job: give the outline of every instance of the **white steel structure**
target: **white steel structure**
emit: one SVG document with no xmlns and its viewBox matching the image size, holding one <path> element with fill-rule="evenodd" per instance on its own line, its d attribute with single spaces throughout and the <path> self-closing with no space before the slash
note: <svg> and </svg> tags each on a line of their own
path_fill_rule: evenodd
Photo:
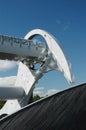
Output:
<svg viewBox="0 0 86 130">
<path fill-rule="evenodd" d="M 1 86 L 0 89 L 0 99 L 7 100 L 5 104 L 1 110 L 0 111 L 0 115 L 4 114 L 11 114 L 16 111 L 27 105 L 29 101 L 36 83 L 37 83 L 40 78 L 42 78 L 43 75 L 49 71 L 53 70 L 57 70 L 63 73 L 68 82 L 72 83 L 74 79 L 72 74 L 71 67 L 71 66 L 64 53 L 54 36 L 43 30 L 37 29 L 35 29 L 28 33 L 24 38 L 24 39 L 15 38 L 1 35 L 0 38 L 0 59 L 17 60 L 15 61 L 20 60 L 19 67 L 16 81 L 14 86 Z M 45 43 L 47 44 L 42 44 L 42 43 L 36 40 L 35 41 L 32 39 L 35 35 L 39 35 L 43 37 L 45 39 Z M 39 64 L 41 66 L 37 69 L 35 69 L 35 64 Z"/>
</svg>

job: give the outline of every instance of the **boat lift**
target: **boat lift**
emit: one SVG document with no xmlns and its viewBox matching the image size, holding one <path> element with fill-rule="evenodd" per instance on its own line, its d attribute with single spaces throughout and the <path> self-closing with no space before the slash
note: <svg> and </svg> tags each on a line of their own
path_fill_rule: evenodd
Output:
<svg viewBox="0 0 86 130">
<path fill-rule="evenodd" d="M 71 83 L 74 81 L 74 77 L 72 73 L 71 66 L 63 51 L 55 37 L 53 36 L 49 33 L 43 30 L 39 29 L 36 29 L 31 31 L 23 38 L 25 39 L 11 37 L 2 35 L 0 35 L 0 59 L 5 60 L 12 60 L 21 62 L 19 64 L 18 72 L 15 84 L 14 86 L 10 86 L 8 85 L 6 86 L 0 85 L 0 99 L 5 100 L 7 101 L 0 111 L 0 115 L 5 114 L 11 114 L 15 112 L 25 106 L 28 105 L 29 102 L 32 94 L 35 87 L 35 84 L 48 72 L 53 70 L 57 70 L 61 72 L 67 80 L 70 84 Z M 37 40 L 33 40 L 33 39 L 36 35 L 40 35 L 45 41 L 45 43 L 43 43 Z M 38 63 L 40 67 L 39 68 L 35 68 L 35 67 Z"/>
</svg>

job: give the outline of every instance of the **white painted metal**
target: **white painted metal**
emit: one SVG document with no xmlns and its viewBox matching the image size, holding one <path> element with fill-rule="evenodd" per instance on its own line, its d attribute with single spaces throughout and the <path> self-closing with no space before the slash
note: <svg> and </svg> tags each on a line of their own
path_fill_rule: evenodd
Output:
<svg viewBox="0 0 86 130">
<path fill-rule="evenodd" d="M 41 35 L 46 41 L 48 47 L 52 55 L 52 59 L 54 60 L 54 65 L 52 65 L 53 70 L 54 69 L 60 70 L 64 75 L 65 77 L 68 81 L 69 82 L 71 82 L 69 83 L 73 82 L 74 78 L 72 74 L 71 67 L 71 65 L 67 59 L 63 51 L 58 42 L 54 37 L 55 36 L 53 36 L 47 32 L 43 30 L 39 29 L 34 29 L 36 30 L 33 30 L 26 35 L 25 38 L 26 39 L 30 39 L 36 35 Z M 51 69 L 51 64 L 50 67 Z M 50 63 L 52 64 L 52 62 Z"/>
<path fill-rule="evenodd" d="M 32 58 L 30 57 L 34 58 L 33 57 L 39 58 L 39 56 L 43 56 L 43 54 L 46 49 L 43 45 L 43 43 L 42 45 L 40 41 L 33 40 L 35 41 L 30 40 L 22 39 L 11 37 L 6 36 L 2 35 L 0 35 L 0 53 L 4 53 L 16 55 L 17 56 L 15 57 L 20 56 L 28 58 L 26 57 L 30 58 L 28 57 Z M 39 45 L 38 43 L 39 41 Z"/>
<path fill-rule="evenodd" d="M 9 54 L 14 54 L 11 52 L 15 50 L 15 54 L 23 56 L 25 62 L 23 63 L 20 62 L 18 71 L 17 78 L 15 84 L 15 89 L 16 87 L 16 86 L 21 87 L 24 91 L 24 93 L 20 99 L 17 98 L 15 92 L 14 94 L 15 100 L 7 100 L 7 101 L 4 106 L 0 111 L 0 115 L 1 114 L 5 113 L 10 114 L 20 109 L 26 105 L 27 105 L 30 99 L 32 93 L 35 86 L 35 85 L 42 76 L 49 71 L 54 69 L 58 70 L 63 73 L 65 77 L 70 83 L 74 81 L 71 70 L 71 66 L 62 50 L 57 41 L 52 35 L 47 32 L 43 30 L 37 29 L 35 29 L 28 33 L 24 38 L 24 40 L 29 41 L 33 41 L 30 39 L 36 35 L 41 35 L 45 40 L 47 45 L 47 49 L 44 45 L 42 48 L 38 46 L 36 47 L 34 44 L 34 42 L 31 42 L 32 49 L 27 51 L 26 52 L 27 56 L 23 54 L 25 54 L 25 50 L 28 50 L 24 48 L 23 47 L 21 52 L 20 50 L 20 46 L 15 45 L 10 47 L 14 48 L 13 47 L 16 49 L 13 49 L 10 51 L 11 48 L 7 50 L 9 50 Z M 43 64 L 39 66 L 41 67 L 37 69 L 31 68 L 30 64 L 30 60 L 31 60 L 33 60 L 32 65 L 35 65 L 35 63 Z M 3 50 L 3 53 L 8 53 L 5 48 L 8 48 L 7 45 L 3 48 L 1 44 L 1 48 L 2 48 L 0 51 Z M 34 58 L 35 54 L 37 58 L 37 59 Z M 39 51 L 37 53 L 37 47 Z M 20 93 L 19 90 L 18 93 Z M 22 45 L 25 46 L 27 45 Z M 29 61 L 28 58 L 30 59 Z M 19 48 L 19 52 L 18 50 Z M 6 93 L 5 94 L 6 96 Z M 8 94 L 7 95 L 8 97 Z"/>
<path fill-rule="evenodd" d="M 11 86 L 13 85 L 9 86 L 1 86 L 0 84 L 0 99 L 4 100 L 13 99 L 20 99 L 24 97 L 25 93 L 24 89 L 22 87 L 16 86 Z"/>
</svg>

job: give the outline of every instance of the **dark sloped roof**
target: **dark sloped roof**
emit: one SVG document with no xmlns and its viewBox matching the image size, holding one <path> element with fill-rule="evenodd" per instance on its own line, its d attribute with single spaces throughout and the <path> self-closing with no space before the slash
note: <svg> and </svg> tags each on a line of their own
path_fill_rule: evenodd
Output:
<svg viewBox="0 0 86 130">
<path fill-rule="evenodd" d="M 53 95 L 42 100 L 27 106 L 27 107 L 12 115 L 0 121 L 0 130 L 86 130 L 86 83 L 85 83 L 72 88 L 59 93 Z"/>
</svg>

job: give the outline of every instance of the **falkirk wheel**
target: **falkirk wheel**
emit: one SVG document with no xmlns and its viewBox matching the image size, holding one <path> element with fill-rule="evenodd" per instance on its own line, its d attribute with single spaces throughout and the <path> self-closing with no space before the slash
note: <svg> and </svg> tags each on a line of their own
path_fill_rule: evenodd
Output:
<svg viewBox="0 0 86 130">
<path fill-rule="evenodd" d="M 14 86 L 8 86 L 10 85 L 5 86 L 1 86 L 0 84 L 0 99 L 5 100 L 6 100 L 6 102 L 0 111 L 0 115 L 7 114 L 11 114 L 19 110 L 23 107 L 27 105 L 29 101 L 35 87 L 35 85 L 43 76 L 44 75 L 50 71 L 55 70 L 60 71 L 64 76 L 67 80 L 67 81 L 71 83 L 74 81 L 74 77 L 71 70 L 71 65 L 65 55 L 63 51 L 55 37 L 49 33 L 43 30 L 39 29 L 36 29 L 31 31 L 23 38 L 25 39 L 11 37 L 2 35 L 0 35 L 0 59 L 4 60 L 8 59 L 9 60 L 19 61 L 19 64 L 17 77 Z M 33 40 L 33 39 L 36 35 L 40 35 L 45 40 L 45 44 L 37 40 Z M 35 69 L 35 65 L 38 64 L 41 66 L 39 68 Z"/>
</svg>

